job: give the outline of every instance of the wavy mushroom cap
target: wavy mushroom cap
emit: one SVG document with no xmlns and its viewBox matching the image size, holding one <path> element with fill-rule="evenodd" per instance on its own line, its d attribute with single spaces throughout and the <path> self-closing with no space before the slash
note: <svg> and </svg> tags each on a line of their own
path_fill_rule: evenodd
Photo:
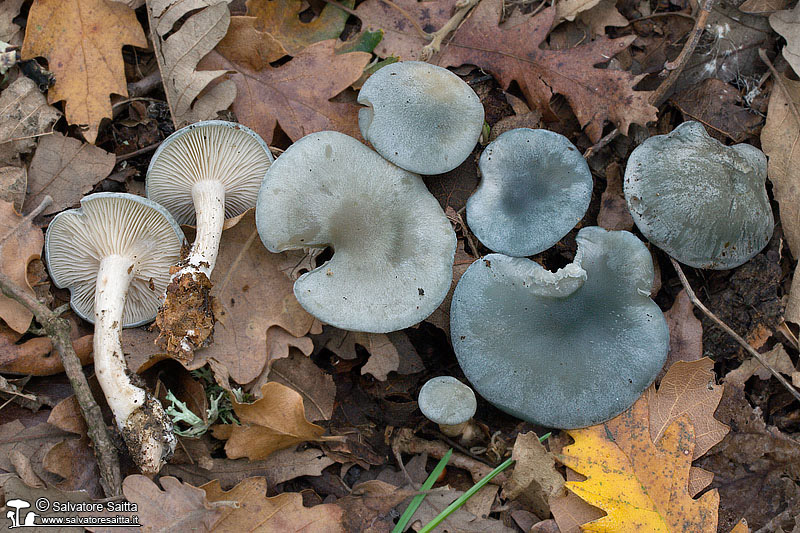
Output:
<svg viewBox="0 0 800 533">
<path fill-rule="evenodd" d="M 419 407 L 424 416 L 433 422 L 438 424 L 454 426 L 469 421 L 474 415 L 477 408 L 477 402 L 476 397 L 472 389 L 452 376 L 439 376 L 431 379 L 424 384 L 419 393 L 418 400 Z"/>
<path fill-rule="evenodd" d="M 185 241 L 180 227 L 163 207 L 145 198 L 123 193 L 99 193 L 83 197 L 80 208 L 59 213 L 50 223 L 46 235 L 45 248 L 47 263 L 54 284 L 60 288 L 69 288 L 71 295 L 70 304 L 76 314 L 90 323 L 94 322 L 95 291 L 98 271 L 102 259 L 112 255 L 119 255 L 130 258 L 134 264 L 134 275 L 128 291 L 123 314 L 123 327 L 139 326 L 154 319 L 170 277 L 169 268 L 180 260 L 181 248 Z"/>
<path fill-rule="evenodd" d="M 480 185 L 467 202 L 467 223 L 478 239 L 493 251 L 516 257 L 530 256 L 550 248 L 575 227 L 584 215 L 590 203 L 593 181 L 589 166 L 577 149 L 566 137 L 550 131 L 521 128 L 505 132 L 487 146 L 480 158 L 479 167 L 482 177 Z"/>
<path fill-rule="evenodd" d="M 473 263 L 461 278 L 454 293 L 451 311 L 451 336 L 457 358 L 468 379 L 482 396 L 499 408 L 522 419 L 548 427 L 573 428 L 598 424 L 615 416 L 630 407 L 657 375 L 665 362 L 669 344 L 668 328 L 660 308 L 648 297 L 653 278 L 652 259 L 645 245 L 631 233 L 591 227 L 580 230 L 577 237 L 578 249 L 574 262 L 554 273 L 527 259 L 491 254 Z"/>
<path fill-rule="evenodd" d="M 770 240 L 774 225 L 773 215 L 766 190 L 767 160 L 761 151 L 747 144 L 726 146 L 709 136 L 701 123 L 690 121 L 682 124 L 669 134 L 651 137 L 634 150 L 628 161 L 624 179 L 624 192 L 629 210 L 638 228 L 647 239 L 680 262 L 693 267 L 723 270 L 739 266 L 760 252 Z"/>
<path fill-rule="evenodd" d="M 162 143 L 152 157 L 147 173 L 146 186 L 148 198 L 164 206 L 180 224 L 195 224 L 195 209 L 192 194 L 194 183 L 210 180 L 222 182 L 225 188 L 225 219 L 237 216 L 255 206 L 259 188 L 273 157 L 266 144 L 260 136 L 241 124 L 218 120 L 212 120 L 193 124 L 177 130 Z"/>
<path fill-rule="evenodd" d="M 463 80 L 445 68 L 418 61 L 405 61 L 385 66 L 369 77 L 359 93 L 358 102 L 368 107 L 359 110 L 359 125 L 362 136 L 386 159 L 406 170 L 424 175 L 445 173 L 457 167 L 470 155 L 480 136 L 484 120 L 484 109 L 477 95 Z"/>
<path fill-rule="evenodd" d="M 308 135 L 290 146 L 272 165 L 262 185 L 256 210 L 257 229 L 265 246 L 273 252 L 310 247 L 333 246 L 334 254 L 330 261 L 299 278 L 294 284 L 294 292 L 300 304 L 321 321 L 343 329 L 378 333 L 403 329 L 424 320 L 441 304 L 449 289 L 456 244 L 455 233 L 437 201 L 427 190 L 420 177 L 396 167 L 353 138 L 337 132 L 328 131 Z"/>
</svg>

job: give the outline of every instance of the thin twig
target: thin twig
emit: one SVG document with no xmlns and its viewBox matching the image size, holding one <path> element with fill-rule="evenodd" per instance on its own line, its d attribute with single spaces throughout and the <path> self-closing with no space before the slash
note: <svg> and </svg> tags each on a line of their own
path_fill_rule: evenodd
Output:
<svg viewBox="0 0 800 533">
<path fill-rule="evenodd" d="M 705 29 L 707 20 L 712 10 L 716 0 L 705 0 L 697 16 L 691 35 L 684 45 L 678 57 L 673 61 L 665 64 L 665 70 L 670 71 L 669 75 L 650 95 L 649 100 L 651 104 L 657 107 L 663 104 L 672 88 L 682 73 L 693 53 Z M 584 154 L 584 158 L 588 159 L 615 139 L 621 132 L 616 128 L 591 147 Z"/>
<path fill-rule="evenodd" d="M 671 12 L 663 12 L 655 13 L 645 16 L 630 20 L 627 25 L 622 27 L 629 26 L 639 22 L 655 18 L 658 18 L 670 16 L 674 16 L 695 20 L 695 18 L 693 15 L 677 11 Z"/>
<path fill-rule="evenodd" d="M 71 327 L 69 321 L 56 314 L 3 273 L 0 273 L 0 290 L 4 295 L 17 301 L 33 313 L 38 323 L 43 327 L 60 357 L 65 370 L 87 424 L 87 432 L 94 445 L 94 449 L 101 475 L 101 483 L 106 496 L 115 496 L 121 494 L 121 477 L 119 463 L 116 451 L 102 417 L 102 413 L 92 394 L 81 364 L 74 350 L 71 340 Z M 52 203 L 52 197 L 46 196 L 40 205 L 22 220 L 31 220 Z"/>
<path fill-rule="evenodd" d="M 403 8 L 395 3 L 391 0 L 380 0 L 392 8 L 396 10 L 408 20 L 414 27 L 423 39 L 432 39 L 432 34 L 427 32 L 421 27 L 416 19 L 412 16 Z"/>
<path fill-rule="evenodd" d="M 155 150 L 161 143 L 155 143 L 145 147 L 129 153 L 117 156 L 116 159 L 116 163 L 142 155 L 150 152 Z"/>
<path fill-rule="evenodd" d="M 679 263 L 674 259 L 670 257 L 671 262 L 678 275 L 683 286 L 692 303 L 719 327 L 729 335 L 778 380 L 799 402 L 800 400 L 800 393 L 778 372 L 744 339 L 720 319 L 701 302 L 697 297 L 687 279 Z"/>
<path fill-rule="evenodd" d="M 420 55 L 421 61 L 428 61 L 439 51 L 443 42 L 449 35 L 453 31 L 461 24 L 469 12 L 478 4 L 480 0 L 459 0 L 456 4 L 456 11 L 450 19 L 439 29 L 435 33 L 430 34 L 431 42 L 423 47 Z"/>
</svg>

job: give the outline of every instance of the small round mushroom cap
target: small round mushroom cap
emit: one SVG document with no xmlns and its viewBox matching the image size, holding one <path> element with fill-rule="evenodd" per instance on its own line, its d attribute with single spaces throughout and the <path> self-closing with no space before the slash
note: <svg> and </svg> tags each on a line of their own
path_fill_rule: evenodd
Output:
<svg viewBox="0 0 800 533">
<path fill-rule="evenodd" d="M 46 235 L 45 248 L 47 263 L 54 284 L 59 288 L 69 288 L 71 295 L 70 304 L 77 315 L 90 323 L 94 323 L 95 288 L 99 266 L 104 257 L 116 254 L 131 258 L 134 262 L 134 275 L 128 291 L 123 314 L 123 327 L 139 326 L 154 319 L 170 277 L 169 268 L 180 260 L 181 248 L 185 241 L 180 227 L 163 207 L 145 198 L 125 193 L 98 193 L 83 197 L 80 208 L 61 212 L 50 223 Z"/>
<path fill-rule="evenodd" d="M 421 389 L 418 398 L 418 405 L 425 417 L 437 424 L 453 426 L 466 422 L 474 416 L 477 406 L 476 397 L 472 389 L 452 376 L 440 376 L 428 380 Z"/>
<path fill-rule="evenodd" d="M 467 202 L 467 223 L 478 239 L 491 250 L 511 256 L 520 257 L 530 256 L 550 248 L 575 227 L 585 214 L 590 202 L 593 182 L 590 170 L 582 155 L 566 137 L 552 131 L 521 128 L 505 132 L 487 146 L 480 158 L 479 167 L 482 177 L 480 185 Z"/>
<path fill-rule="evenodd" d="M 273 252 L 310 247 L 333 246 L 333 258 L 318 268 L 301 276 L 295 283 L 294 292 L 300 304 L 310 313 L 324 322 L 342 329 L 378 333 L 393 331 L 409 327 L 427 318 L 443 301 L 451 285 L 456 237 L 451 225 L 435 198 L 429 193 L 420 177 L 395 166 L 353 138 L 337 132 L 327 131 L 309 135 L 292 144 L 272 165 L 262 186 L 256 210 L 257 229 L 265 246 Z"/>
<path fill-rule="evenodd" d="M 709 136 L 701 123 L 690 121 L 682 124 L 669 134 L 651 137 L 634 150 L 628 161 L 624 179 L 624 192 L 629 210 L 638 228 L 647 239 L 680 262 L 693 267 L 723 270 L 739 266 L 760 252 L 770 240 L 774 225 L 773 215 L 765 187 L 767 160 L 761 151 L 747 144 L 726 146 Z"/>
<path fill-rule="evenodd" d="M 221 181 L 225 188 L 225 219 L 232 218 L 255 206 L 259 188 L 265 174 L 273 160 L 273 156 L 260 136 L 241 124 L 218 120 L 210 120 L 189 125 L 176 131 L 163 141 L 153 156 L 148 169 L 146 181 L 147 196 L 167 209 L 180 224 L 195 225 L 195 210 L 192 193 L 192 189 L 195 183 L 206 180 Z"/>
<path fill-rule="evenodd" d="M 359 125 L 362 136 L 386 159 L 406 170 L 424 175 L 445 173 L 457 167 L 470 155 L 480 136 L 484 120 L 484 109 L 477 95 L 463 80 L 445 68 L 418 61 L 404 61 L 383 67 L 367 79 L 359 93 L 358 102 L 368 107 L 359 110 Z"/>
<path fill-rule="evenodd" d="M 491 254 L 473 263 L 461 278 L 454 292 L 451 310 L 451 333 L 453 346 L 461 368 L 478 393 L 497 407 L 519 418 L 548 427 L 575 428 L 598 424 L 615 416 L 631 406 L 657 375 L 665 362 L 669 344 L 668 328 L 660 308 L 648 297 L 653 278 L 652 258 L 645 245 L 632 234 L 622 231 L 607 231 L 597 226 L 581 229 L 577 236 L 578 250 L 574 262 L 554 273 L 527 259 Z"/>
</svg>

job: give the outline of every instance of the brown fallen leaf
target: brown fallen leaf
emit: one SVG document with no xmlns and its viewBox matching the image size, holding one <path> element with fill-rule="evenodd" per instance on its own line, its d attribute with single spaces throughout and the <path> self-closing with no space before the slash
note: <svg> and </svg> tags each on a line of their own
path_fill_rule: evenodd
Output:
<svg viewBox="0 0 800 533">
<path fill-rule="evenodd" d="M 794 256 L 800 255 L 800 185 L 800 118 L 796 114 L 800 106 L 800 83 L 781 75 L 782 84 L 776 84 L 771 93 L 766 122 L 761 133 L 761 142 L 763 150 L 768 157 L 768 176 L 773 186 L 774 195 L 780 205 L 780 220 L 787 243 Z M 785 311 L 785 320 L 800 324 L 800 267 L 794 273 L 792 287 Z M 782 87 L 786 87 L 790 94 L 786 95 Z"/>
<path fill-rule="evenodd" d="M 115 165 L 116 159 L 115 154 L 56 132 L 41 139 L 31 162 L 28 174 L 28 194 L 25 204 L 25 209 L 30 210 L 36 207 L 47 194 L 53 198 L 53 203 L 42 213 L 52 214 L 77 204 L 82 196 L 87 193 L 99 182 L 111 173 Z"/>
<path fill-rule="evenodd" d="M 38 89 L 35 82 L 25 76 L 21 76 L 14 81 L 0 93 L 0 165 L 22 166 L 19 155 L 31 151 L 36 143 L 36 138 L 50 131 L 52 124 L 62 115 L 59 111 L 47 104 L 46 98 Z"/>
<path fill-rule="evenodd" d="M 565 495 L 555 497 L 550 500 L 549 505 L 560 533 L 582 533 L 581 526 L 605 516 L 604 512 L 598 508 L 591 505 L 570 491 L 567 491 Z M 565 480 L 573 482 L 587 479 L 569 468 L 566 468 L 567 475 Z"/>
<path fill-rule="evenodd" d="M 15 474 L 0 474 L 0 491 L 2 491 L 4 503 L 16 498 L 31 503 L 31 508 L 20 509 L 20 523 L 24 522 L 29 513 L 33 513 L 30 518 L 35 519 L 37 523 L 41 523 L 41 518 L 33 516 L 41 514 L 33 506 L 35 502 L 41 498 L 45 498 L 50 502 L 69 502 L 76 504 L 92 502 L 90 496 L 83 491 L 65 492 L 51 486 L 44 488 L 33 487 L 27 484 Z M 76 516 L 74 512 L 67 511 L 57 512 L 51 509 L 47 511 L 46 516 L 63 518 Z M 67 533 L 81 533 L 82 528 L 74 527 L 60 527 L 57 531 Z M 30 531 L 38 531 L 34 528 L 26 528 Z M 56 528 L 46 528 L 51 531 Z M 4 526 L 8 523 L 9 522 L 4 522 Z"/>
<path fill-rule="evenodd" d="M 568 21 L 574 21 L 577 15 L 593 8 L 599 3 L 599 0 L 561 0 L 555 4 L 557 16 L 555 22 L 557 24 L 565 20 Z"/>
<path fill-rule="evenodd" d="M 44 243 L 44 237 L 40 229 L 36 227 L 29 221 L 23 223 L 23 219 L 14 209 L 13 204 L 0 200 L 0 271 L 35 298 L 33 288 L 29 285 L 26 273 L 28 264 L 35 259 L 39 259 Z M 12 329 L 20 333 L 25 333 L 30 325 L 33 315 L 28 309 L 15 300 L 0 294 L 0 318 Z"/>
<path fill-rule="evenodd" d="M 703 333 L 702 322 L 694 316 L 694 306 L 684 289 L 676 297 L 671 308 L 664 315 L 669 329 L 670 345 L 666 362 L 657 379 L 658 382 L 677 361 L 695 361 L 701 358 L 703 354 Z"/>
<path fill-rule="evenodd" d="M 594 7 L 586 11 L 582 12 L 578 15 L 578 20 L 588 26 L 592 38 L 605 35 L 605 28 L 610 26 L 615 27 L 624 27 L 628 26 L 629 22 L 617 9 L 616 4 L 616 0 L 601 0 Z"/>
<path fill-rule="evenodd" d="M 456 251 L 453 268 L 453 278 L 450 289 L 442 304 L 426 320 L 426 321 L 443 330 L 450 341 L 450 308 L 452 300 L 453 292 L 460 278 L 467 269 L 476 259 L 465 252 L 465 247 L 464 240 L 459 239 Z"/>
<path fill-rule="evenodd" d="M 16 211 L 21 212 L 26 193 L 27 179 L 27 170 L 24 168 L 9 166 L 0 168 L 0 200 L 12 203 Z"/>
<path fill-rule="evenodd" d="M 359 137 L 357 122 L 358 107 L 355 103 L 333 102 L 329 100 L 346 89 L 359 78 L 370 59 L 370 54 L 362 52 L 336 54 L 337 40 L 333 39 L 312 44 L 301 51 L 287 63 L 279 67 L 265 65 L 259 70 L 253 70 L 249 65 L 238 63 L 233 59 L 224 55 L 224 51 L 237 46 L 242 36 L 228 33 L 221 49 L 217 48 L 201 61 L 200 66 L 205 69 L 221 69 L 232 71 L 228 76 L 238 87 L 239 94 L 232 108 L 239 121 L 260 134 L 268 144 L 272 142 L 274 132 L 277 125 L 293 140 L 297 140 L 307 134 L 323 130 L 334 130 Z"/>
<path fill-rule="evenodd" d="M 232 459 L 247 457 L 252 460 L 266 459 L 272 452 L 306 441 L 325 441 L 323 428 L 309 422 L 305 417 L 302 396 L 295 391 L 277 382 L 268 382 L 261 387 L 261 398 L 252 404 L 241 404 L 232 399 L 234 411 L 242 424 L 232 427 L 225 449 L 227 456 Z"/>
<path fill-rule="evenodd" d="M 725 376 L 724 381 L 743 388 L 746 381 L 754 375 L 758 376 L 760 380 L 768 380 L 773 376 L 766 368 L 753 358 L 749 358 L 742 363 L 739 367 L 731 371 Z M 796 372 L 794 364 L 784 348 L 782 344 L 778 344 L 771 350 L 763 354 L 762 357 L 770 366 L 780 373 L 790 377 Z"/>
<path fill-rule="evenodd" d="M 747 0 L 739 6 L 739 10 L 745 13 L 752 14 L 767 14 L 782 10 L 786 8 L 788 4 L 788 0 Z"/>
<path fill-rule="evenodd" d="M 528 509 L 538 516 L 545 517 L 550 515 L 549 499 L 564 495 L 564 478 L 555 468 L 555 462 L 552 454 L 546 450 L 535 433 L 531 432 L 517 435 L 511 457 L 516 461 L 510 478 L 504 483 L 502 497 L 508 499 L 517 500 Z"/>
<path fill-rule="evenodd" d="M 796 6 L 792 9 L 779 11 L 774 13 L 769 16 L 769 21 L 772 28 L 786 40 L 786 44 L 783 48 L 782 52 L 783 56 L 794 70 L 796 74 L 800 74 L 800 8 Z"/>
<path fill-rule="evenodd" d="M 306 47 L 316 42 L 325 40 L 338 38 L 344 29 L 345 23 L 350 14 L 330 3 L 324 7 L 318 16 L 309 22 L 302 22 L 299 14 L 307 8 L 300 0 L 247 0 L 247 14 L 256 18 L 256 28 L 260 31 L 268 34 L 284 46 L 291 56 L 297 55 Z M 345 0 L 341 2 L 345 7 L 352 8 L 354 2 L 350 0 Z"/>
<path fill-rule="evenodd" d="M 15 471 L 11 458 L 12 452 L 18 452 L 27 458 L 37 476 L 49 482 L 57 479 L 46 471 L 43 465 L 44 459 L 51 448 L 65 439 L 74 436 L 57 427 L 45 422 L 48 414 L 45 410 L 33 415 L 0 425 L 0 469 L 6 472 L 11 472 Z"/>
<path fill-rule="evenodd" d="M 110 97 L 111 93 L 128 96 L 121 49 L 124 44 L 147 49 L 147 40 L 133 10 L 122 4 L 105 0 L 76 0 L 68 2 L 57 0 L 37 0 L 31 7 L 28 17 L 25 39 L 21 52 L 23 59 L 30 59 L 41 56 L 47 58 L 49 67 L 56 77 L 56 84 L 48 90 L 48 102 L 53 103 L 65 100 L 65 115 L 70 124 L 85 125 L 84 136 L 89 143 L 95 142 L 101 120 L 112 117 Z"/>
<path fill-rule="evenodd" d="M 0 4 L 0 40 L 14 46 L 18 46 L 22 44 L 23 34 L 22 28 L 12 21 L 19 15 L 20 9 L 25 0 L 7 0 Z"/>
<path fill-rule="evenodd" d="M 757 113 L 746 108 L 740 91 L 729 84 L 715 78 L 709 78 L 696 85 L 686 89 L 677 94 L 672 98 L 672 102 L 681 110 L 685 120 L 697 120 L 717 133 L 720 137 L 724 135 L 737 143 L 741 143 L 751 136 L 757 133 L 761 125 L 762 117 Z"/>
<path fill-rule="evenodd" d="M 405 333 L 401 331 L 391 332 L 387 334 L 381 334 L 347 331 L 332 327 L 327 325 L 321 334 L 314 336 L 316 354 L 325 347 L 342 359 L 351 360 L 357 358 L 356 345 L 363 347 L 371 355 L 361 370 L 362 375 L 370 374 L 380 381 L 387 381 L 389 372 L 395 371 L 401 374 L 409 374 L 421 371 L 423 367 L 421 359 Z"/>
<path fill-rule="evenodd" d="M 305 414 L 309 421 L 329 420 L 333 413 L 336 388 L 332 376 L 321 369 L 306 355 L 296 350 L 292 350 L 288 358 L 280 359 L 273 364 L 268 375 L 268 380 L 280 383 L 297 391 L 302 396 Z M 253 386 L 253 390 L 261 390 L 261 384 L 257 380 Z"/>
<path fill-rule="evenodd" d="M 186 2 L 174 0 L 156 0 L 148 3 L 148 14 L 151 36 L 173 122 L 177 128 L 201 120 L 217 118 L 218 112 L 227 109 L 236 98 L 236 86 L 228 79 L 212 85 L 226 71 L 197 71 L 198 62 L 220 42 L 228 30 L 231 17 L 226 0 L 199 0 L 195 2 Z M 176 30 L 175 23 L 183 21 Z"/>
<path fill-rule="evenodd" d="M 213 293 L 219 304 L 213 344 L 197 352 L 187 368 L 196 369 L 213 360 L 218 363 L 217 368 L 224 368 L 227 375 L 217 380 L 226 383 L 228 374 L 235 382 L 242 384 L 251 382 L 261 374 L 267 361 L 275 358 L 274 351 L 284 351 L 288 356 L 288 346 L 292 345 L 308 353 L 310 347 L 304 337 L 312 328 L 315 319 L 298 304 L 293 292 L 293 282 L 280 271 L 284 255 L 269 253 L 259 239 L 255 224 L 255 215 L 251 210 L 233 227 L 224 232 L 215 269 L 212 275 Z M 271 336 L 268 353 L 267 332 L 272 326 L 278 326 L 290 335 Z"/>
<path fill-rule="evenodd" d="M 549 110 L 549 103 L 554 94 L 562 94 L 569 103 L 579 122 L 594 143 L 600 139 L 605 121 L 610 121 L 625 135 L 631 123 L 644 124 L 656 118 L 657 109 L 649 103 L 649 93 L 632 89 L 642 77 L 622 71 L 595 68 L 595 64 L 604 62 L 630 46 L 635 36 L 613 39 L 601 38 L 567 50 L 543 50 L 538 47 L 546 38 L 556 16 L 555 8 L 548 8 L 533 17 L 520 18 L 498 25 L 502 8 L 502 0 L 485 0 L 477 5 L 466 20 L 448 41 L 435 62 L 441 66 L 477 65 L 495 76 L 506 91 L 514 80 L 518 83 L 530 106 L 542 110 Z"/>
<path fill-rule="evenodd" d="M 264 65 L 275 61 L 287 55 L 287 51 L 279 41 L 272 36 L 256 29 L 257 18 L 252 16 L 231 16 L 228 34 L 237 38 L 224 39 L 217 44 L 217 49 L 220 53 L 234 62 L 246 65 L 253 70 L 260 70 Z"/>
<path fill-rule="evenodd" d="M 619 163 L 613 162 L 607 166 L 605 171 L 606 181 L 606 187 L 601 197 L 600 210 L 597 217 L 597 225 L 609 230 L 623 230 L 628 231 L 633 227 L 634 223 L 627 206 L 626 200 L 623 195 L 622 184 L 622 172 Z"/>
<path fill-rule="evenodd" d="M 256 477 L 243 480 L 229 491 L 223 491 L 218 482 L 214 481 L 199 487 L 204 490 L 209 502 L 237 502 L 237 507 L 227 506 L 220 508 L 220 517 L 214 526 L 214 531 L 220 533 L 228 532 L 237 533 L 245 531 L 276 532 L 296 532 L 305 531 L 317 533 L 345 533 L 342 524 L 342 508 L 333 504 L 323 504 L 312 507 L 303 507 L 303 497 L 299 493 L 286 492 L 273 497 L 266 497 L 267 481 L 262 477 Z"/>
</svg>

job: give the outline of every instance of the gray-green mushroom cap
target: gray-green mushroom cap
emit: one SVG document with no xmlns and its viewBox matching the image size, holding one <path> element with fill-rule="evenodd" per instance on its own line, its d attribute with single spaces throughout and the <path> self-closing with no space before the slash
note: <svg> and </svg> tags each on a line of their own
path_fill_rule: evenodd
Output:
<svg viewBox="0 0 800 533">
<path fill-rule="evenodd" d="M 445 68 L 418 61 L 404 61 L 383 67 L 367 79 L 359 93 L 358 102 L 366 106 L 359 111 L 359 125 L 362 136 L 386 159 L 406 170 L 424 175 L 445 173 L 457 167 L 470 155 L 481 134 L 484 118 L 484 109 L 477 95 L 463 80 Z"/>
<path fill-rule="evenodd" d="M 505 132 L 487 146 L 480 158 L 479 166 L 482 177 L 480 185 L 467 202 L 467 223 L 478 239 L 493 251 L 516 257 L 530 256 L 550 248 L 575 227 L 585 214 L 590 202 L 593 182 L 590 170 L 582 155 L 567 138 L 554 132 L 521 128 Z"/>
<path fill-rule="evenodd" d="M 651 137 L 634 150 L 627 163 L 624 181 L 624 192 L 629 210 L 638 228 L 647 239 L 680 262 L 696 268 L 729 269 L 743 264 L 762 250 L 771 238 L 774 222 L 766 190 L 767 160 L 761 151 L 747 144 L 726 146 L 709 136 L 701 123 L 690 121 L 682 124 L 669 134 Z"/>
<path fill-rule="evenodd" d="M 264 245 L 273 252 L 310 247 L 332 247 L 335 253 L 329 261 L 295 281 L 294 293 L 299 303 L 310 313 L 325 323 L 347 330 L 384 333 L 409 327 L 427 318 L 443 301 L 451 284 L 456 241 L 454 230 L 437 201 L 426 188 L 420 177 L 393 165 L 352 137 L 331 130 L 308 135 L 293 144 L 273 163 L 261 187 L 256 208 L 256 225 Z"/>
<path fill-rule="evenodd" d="M 665 362 L 669 344 L 668 329 L 661 310 L 649 297 L 653 276 L 652 258 L 645 245 L 632 234 L 622 231 L 610 232 L 598 227 L 587 227 L 577 234 L 578 250 L 574 262 L 554 273 L 527 259 L 491 254 L 473 263 L 461 278 L 455 290 L 451 308 L 451 334 L 453 346 L 461 368 L 478 393 L 497 407 L 519 418 L 548 427 L 575 428 L 598 424 L 615 416 L 629 407 L 655 378 Z"/>
<path fill-rule="evenodd" d="M 470 387 L 451 376 L 439 376 L 431 379 L 424 384 L 420 391 L 418 398 L 418 404 L 421 411 L 429 420 L 440 425 L 455 426 L 469 421 L 475 414 L 477 407 L 477 401 L 474 393 Z"/>
</svg>

